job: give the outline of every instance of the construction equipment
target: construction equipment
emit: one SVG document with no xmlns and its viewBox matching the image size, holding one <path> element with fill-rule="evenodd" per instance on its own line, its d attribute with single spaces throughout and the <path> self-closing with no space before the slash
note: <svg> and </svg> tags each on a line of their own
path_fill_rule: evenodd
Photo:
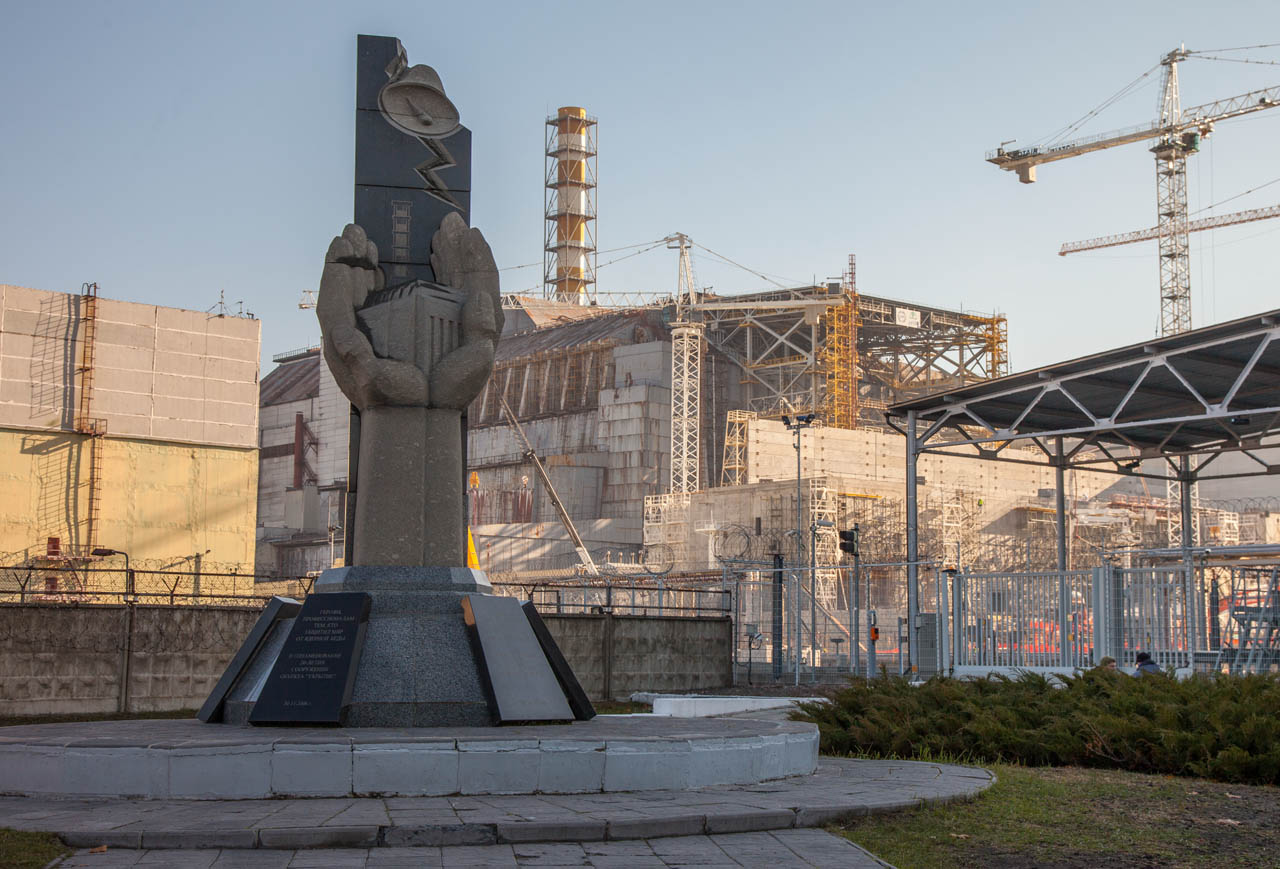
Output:
<svg viewBox="0 0 1280 869">
<path fill-rule="evenodd" d="M 1156 159 L 1158 206 L 1157 237 L 1160 243 L 1161 336 L 1190 330 L 1191 324 L 1186 158 L 1199 151 L 1202 139 L 1210 134 L 1217 122 L 1280 106 L 1280 85 L 1185 109 L 1180 106 L 1178 62 L 1208 52 L 1192 52 L 1182 47 L 1167 53 L 1158 63 L 1163 68 L 1157 119 L 1149 124 L 1071 141 L 1019 149 L 1007 149 L 1003 144 L 985 159 L 1002 169 L 1016 172 L 1022 183 L 1034 183 L 1038 165 L 1130 143 L 1154 140 L 1151 150 Z M 1154 67 L 1108 102 L 1113 101 L 1154 71 Z M 1096 113 L 1096 109 L 1071 128 Z"/>
<path fill-rule="evenodd" d="M 1091 250 L 1119 246 L 1159 238 L 1161 230 L 1158 226 L 1142 230 L 1099 237 L 1082 241 L 1063 243 L 1059 252 L 1060 256 Z M 1280 217 L 1280 205 L 1237 212 L 1189 221 L 1186 228 L 1188 232 L 1200 231 Z"/>
<path fill-rule="evenodd" d="M 826 309 L 824 313 L 826 337 L 820 357 L 821 366 L 826 382 L 822 408 L 823 423 L 834 428 L 848 429 L 857 428 L 859 421 L 859 383 L 857 341 L 858 318 L 856 280 L 856 260 L 854 254 L 849 254 L 847 268 L 842 276 L 840 291 L 845 300 L 844 304 Z"/>
<path fill-rule="evenodd" d="M 568 534 L 581 563 L 589 575 L 598 576 L 599 572 L 593 560 L 561 500 L 557 494 L 544 466 L 532 446 L 518 420 L 503 395 L 499 395 L 502 407 L 524 449 L 523 457 L 533 465 L 536 474 L 543 485 L 561 522 Z"/>
<path fill-rule="evenodd" d="M 1212 133 L 1215 123 L 1280 106 L 1280 85 L 1185 109 L 1181 108 L 1178 63 L 1195 55 L 1208 56 L 1209 52 L 1193 52 L 1181 47 L 1164 55 L 1157 66 L 1163 69 L 1156 120 L 1151 124 L 1075 140 L 1028 148 L 1008 150 L 1003 145 L 986 157 L 988 161 L 1003 169 L 1016 172 L 1022 183 L 1034 183 L 1038 165 L 1139 141 L 1155 141 L 1150 149 L 1156 159 L 1158 219 L 1154 237 L 1159 239 L 1160 299 L 1160 333 L 1163 337 L 1192 329 L 1186 165 L 1187 156 L 1199 152 L 1202 139 Z M 1196 528 L 1183 529 L 1180 505 L 1184 480 L 1170 480 L 1167 485 L 1169 512 L 1168 538 L 1170 547 L 1196 544 Z M 1109 105 L 1155 70 L 1155 66 L 1101 106 Z M 1072 130 L 1097 113 L 1096 109 L 1067 129 Z M 1193 482 L 1191 493 L 1193 515 L 1197 499 Z"/>
</svg>

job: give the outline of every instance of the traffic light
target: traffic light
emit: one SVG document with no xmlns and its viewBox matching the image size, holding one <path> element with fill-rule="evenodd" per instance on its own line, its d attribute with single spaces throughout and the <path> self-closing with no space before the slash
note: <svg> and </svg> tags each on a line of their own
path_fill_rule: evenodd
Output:
<svg viewBox="0 0 1280 869">
<path fill-rule="evenodd" d="M 840 542 L 839 547 L 842 552 L 848 553 L 856 557 L 859 555 L 859 526 L 857 524 L 851 529 L 840 530 L 839 534 Z"/>
</svg>

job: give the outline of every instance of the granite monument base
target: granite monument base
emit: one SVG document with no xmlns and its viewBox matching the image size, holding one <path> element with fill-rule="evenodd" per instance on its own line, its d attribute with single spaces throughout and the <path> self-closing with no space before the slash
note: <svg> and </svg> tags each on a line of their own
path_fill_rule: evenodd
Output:
<svg viewBox="0 0 1280 869">
<path fill-rule="evenodd" d="M 370 613 L 352 695 L 343 715 L 346 727 L 422 727 L 489 726 L 495 723 L 481 661 L 477 658 L 463 612 L 462 599 L 469 594 L 492 594 L 492 588 L 483 571 L 467 568 L 358 566 L 326 570 L 317 580 L 312 593 L 365 592 L 371 597 Z"/>
</svg>

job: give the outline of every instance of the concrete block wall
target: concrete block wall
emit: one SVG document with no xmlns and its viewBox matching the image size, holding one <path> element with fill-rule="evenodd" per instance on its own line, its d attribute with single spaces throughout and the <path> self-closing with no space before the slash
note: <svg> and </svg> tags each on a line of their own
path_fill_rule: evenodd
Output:
<svg viewBox="0 0 1280 869">
<path fill-rule="evenodd" d="M 642 514 L 644 496 L 664 491 L 669 478 L 670 442 L 670 389 L 664 386 L 634 383 L 602 391 L 600 397 L 600 421 L 597 426 L 598 447 L 608 456 L 609 469 L 603 494 L 602 515 L 608 517 L 634 517 Z M 643 359 L 650 368 L 663 360 L 669 365 L 669 345 L 637 345 L 648 350 L 644 353 L 623 354 L 634 363 Z M 635 351 L 637 347 L 615 349 Z"/>
<path fill-rule="evenodd" d="M 258 508 L 257 523 L 260 527 L 273 528 L 283 528 L 286 524 L 286 490 L 293 485 L 293 455 L 285 455 L 260 458 Z M 260 447 L 264 448 L 294 443 L 296 424 L 296 414 L 301 412 L 307 421 L 314 417 L 316 399 L 299 400 L 260 408 Z"/>
<path fill-rule="evenodd" d="M 96 303 L 93 390 L 87 415 L 105 422 L 107 436 L 100 441 L 102 465 L 93 467 L 91 438 L 74 432 L 84 378 L 80 372 L 87 329 L 84 297 L 0 284 L 0 550 L 17 559 L 45 550 L 47 539 L 57 537 L 62 551 L 80 551 L 91 545 L 129 551 L 136 565 L 146 560 L 179 562 L 199 557 L 239 568 L 252 564 L 257 471 L 259 321 L 101 298 Z M 87 493 L 95 475 L 100 499 L 99 521 L 90 540 Z"/>
<path fill-rule="evenodd" d="M 529 523 L 499 523 L 475 525 L 472 529 L 481 568 L 490 572 L 492 581 L 502 581 L 501 574 L 517 569 L 532 570 L 555 569 L 569 572 L 578 562 L 576 552 L 563 526 L 555 520 Z M 629 518 L 597 519 L 575 522 L 575 526 L 589 551 L 596 557 L 631 563 L 633 554 L 638 553 L 642 519 L 638 516 Z"/>
<path fill-rule="evenodd" d="M 0 604 L 0 715 L 100 714 L 195 709 L 202 703 L 258 617 L 257 608 L 173 606 L 82 606 L 38 603 L 34 604 Z M 595 698 L 624 697 L 635 691 L 672 691 L 704 689 L 731 685 L 732 628 L 728 619 L 693 619 L 631 616 L 543 614 L 546 624 L 589 694 Z"/>
<path fill-rule="evenodd" d="M 257 444 L 257 382 L 261 324 L 256 320 L 100 298 L 97 304 L 94 391 L 90 416 L 105 419 L 109 435 L 180 442 L 252 448 Z M 85 330 L 81 296 L 0 284 L 0 426 L 48 430 L 69 428 L 74 421 Z"/>
<path fill-rule="evenodd" d="M 314 465 L 320 487 L 331 485 L 336 481 L 348 479 L 350 411 L 350 402 L 338 387 L 328 367 L 321 358 L 318 397 L 314 404 L 309 424 L 319 443 Z"/>
<path fill-rule="evenodd" d="M 202 703 L 257 618 L 257 609 L 179 606 L 126 606 L 34 604 L 0 604 L 0 715 L 92 714 L 164 711 L 196 708 Z"/>
<path fill-rule="evenodd" d="M 152 440 L 110 437 L 103 439 L 100 484 L 101 507 L 95 544 L 128 552 L 137 568 L 177 562 L 180 569 L 190 569 L 191 558 L 200 554 L 206 562 L 244 570 L 253 563 L 258 451 L 218 446 L 168 443 Z M 19 563 L 27 554 L 44 555 L 47 537 L 58 537 L 64 550 L 79 551 L 87 545 L 87 500 L 84 496 L 91 460 L 89 438 L 69 432 L 41 432 L 0 429 L 0 553 L 14 553 L 5 564 Z"/>
<path fill-rule="evenodd" d="M 636 691 L 696 691 L 730 686 L 732 682 L 732 624 L 729 618 L 701 619 L 601 614 L 542 614 L 549 630 L 574 670 L 585 691 L 594 699 L 624 698 Z"/>
</svg>

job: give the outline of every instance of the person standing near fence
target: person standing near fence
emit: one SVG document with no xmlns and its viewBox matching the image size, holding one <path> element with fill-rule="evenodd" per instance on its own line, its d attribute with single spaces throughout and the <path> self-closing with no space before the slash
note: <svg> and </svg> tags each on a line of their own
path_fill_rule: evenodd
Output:
<svg viewBox="0 0 1280 869">
<path fill-rule="evenodd" d="M 1139 677 L 1147 675 L 1163 675 L 1163 671 L 1152 659 L 1148 652 L 1138 652 L 1135 661 L 1136 664 L 1135 677 Z"/>
</svg>

